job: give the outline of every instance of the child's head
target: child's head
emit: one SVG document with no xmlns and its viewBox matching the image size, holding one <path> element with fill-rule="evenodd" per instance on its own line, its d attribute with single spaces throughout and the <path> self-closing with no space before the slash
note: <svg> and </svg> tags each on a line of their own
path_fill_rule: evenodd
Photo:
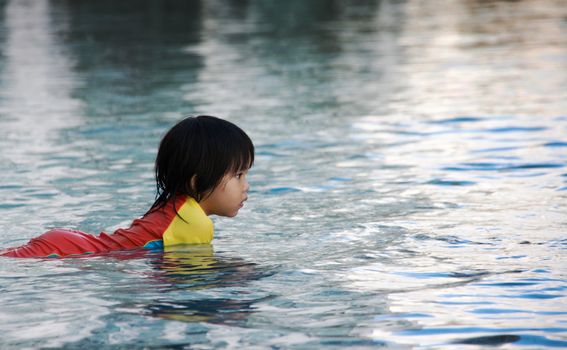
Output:
<svg viewBox="0 0 567 350">
<path fill-rule="evenodd" d="M 232 123 L 222 119 L 211 116 L 191 116 L 180 121 L 167 132 L 161 141 L 155 163 L 155 170 L 157 190 L 157 199 L 151 209 L 163 206 L 169 200 L 178 195 L 189 195 L 199 202 L 210 196 L 213 192 L 226 178 L 248 170 L 254 162 L 254 147 L 252 141 L 242 129 Z"/>
</svg>

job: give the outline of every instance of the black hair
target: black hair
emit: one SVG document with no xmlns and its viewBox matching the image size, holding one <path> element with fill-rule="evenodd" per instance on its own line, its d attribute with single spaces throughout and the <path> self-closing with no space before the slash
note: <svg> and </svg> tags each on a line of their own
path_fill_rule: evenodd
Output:
<svg viewBox="0 0 567 350">
<path fill-rule="evenodd" d="M 249 169 L 254 163 L 254 146 L 251 140 L 245 132 L 233 123 L 213 116 L 201 115 L 187 117 L 176 124 L 165 134 L 160 143 L 155 163 L 155 176 L 157 192 L 155 201 L 148 212 L 164 207 L 169 200 L 175 200 L 175 196 L 184 195 L 192 197 L 198 202 L 207 197 L 221 182 L 225 175 Z"/>
</svg>

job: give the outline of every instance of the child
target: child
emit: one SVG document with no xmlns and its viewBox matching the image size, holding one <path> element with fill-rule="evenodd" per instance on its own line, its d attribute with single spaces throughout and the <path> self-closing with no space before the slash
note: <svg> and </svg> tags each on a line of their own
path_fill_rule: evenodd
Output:
<svg viewBox="0 0 567 350">
<path fill-rule="evenodd" d="M 155 164 L 155 172 L 157 189 L 156 200 L 145 215 L 134 221 L 128 229 L 119 229 L 111 234 L 101 233 L 97 236 L 70 229 L 54 229 L 32 239 L 25 245 L 0 251 L 0 256 L 19 257 L 60 257 L 74 255 L 100 253 L 118 250 L 141 248 L 158 248 L 179 244 L 197 244 L 210 243 L 213 237 L 213 224 L 208 215 L 216 215 L 234 217 L 247 199 L 248 186 L 246 175 L 254 160 L 254 145 L 245 132 L 230 122 L 211 116 L 197 116 L 184 119 L 171 128 L 161 140 Z"/>
</svg>

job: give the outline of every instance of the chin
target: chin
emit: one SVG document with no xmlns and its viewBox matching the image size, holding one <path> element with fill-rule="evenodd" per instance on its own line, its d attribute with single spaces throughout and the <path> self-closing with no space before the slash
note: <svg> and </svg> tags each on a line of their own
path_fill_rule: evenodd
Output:
<svg viewBox="0 0 567 350">
<path fill-rule="evenodd" d="M 218 214 L 221 216 L 225 217 L 229 217 L 231 218 L 237 216 L 238 212 L 238 211 L 229 213 Z"/>
</svg>

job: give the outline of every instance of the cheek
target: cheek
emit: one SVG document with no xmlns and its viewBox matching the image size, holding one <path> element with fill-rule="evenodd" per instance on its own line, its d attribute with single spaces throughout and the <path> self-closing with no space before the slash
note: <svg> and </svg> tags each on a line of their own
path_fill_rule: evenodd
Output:
<svg viewBox="0 0 567 350">
<path fill-rule="evenodd" d="M 215 203 L 216 206 L 217 204 L 218 203 L 222 203 L 222 200 L 224 196 L 224 190 L 222 186 L 219 186 L 211 193 L 210 197 L 209 197 L 211 202 Z"/>
</svg>

